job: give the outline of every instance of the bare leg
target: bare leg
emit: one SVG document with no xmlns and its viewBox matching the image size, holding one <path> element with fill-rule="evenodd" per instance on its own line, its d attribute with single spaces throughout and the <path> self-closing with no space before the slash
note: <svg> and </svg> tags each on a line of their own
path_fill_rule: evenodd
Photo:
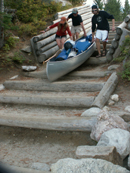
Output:
<svg viewBox="0 0 130 173">
<path fill-rule="evenodd" d="M 96 39 L 96 45 L 98 52 L 99 55 L 101 55 L 100 45 L 100 41 L 97 37 Z"/>
<path fill-rule="evenodd" d="M 60 50 L 61 48 L 62 50 L 61 40 L 62 39 L 56 39 L 57 44 Z"/>
<path fill-rule="evenodd" d="M 76 40 L 79 39 L 79 34 L 80 33 L 76 32 Z"/>
<path fill-rule="evenodd" d="M 106 49 L 107 42 L 103 42 L 103 50 L 107 50 Z"/>
<path fill-rule="evenodd" d="M 73 41 L 75 41 L 75 33 L 72 33 Z"/>
<path fill-rule="evenodd" d="M 64 46 L 64 42 L 65 44 L 66 39 L 67 38 L 63 37 L 61 39 L 61 50 Z"/>
</svg>

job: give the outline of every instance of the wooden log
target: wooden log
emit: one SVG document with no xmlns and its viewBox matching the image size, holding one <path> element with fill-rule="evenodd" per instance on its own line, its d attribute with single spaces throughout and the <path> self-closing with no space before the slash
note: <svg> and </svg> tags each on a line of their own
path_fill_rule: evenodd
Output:
<svg viewBox="0 0 130 173">
<path fill-rule="evenodd" d="M 130 31 L 124 28 L 122 30 L 122 34 L 118 43 L 118 47 L 115 51 L 113 55 L 113 58 L 117 58 L 121 52 L 120 47 L 121 46 L 123 45 L 123 41 L 125 40 L 125 36 L 128 35 L 130 36 Z"/>
<path fill-rule="evenodd" d="M 43 47 L 36 51 L 37 56 L 38 56 L 42 53 L 48 50 L 49 49 L 50 49 L 55 46 L 57 45 L 56 41 L 54 41 L 49 44 Z"/>
<path fill-rule="evenodd" d="M 113 60 L 113 55 L 108 51 L 106 55 L 107 62 L 109 62 Z"/>
<path fill-rule="evenodd" d="M 112 46 L 115 50 L 118 46 L 118 40 L 117 42 L 114 38 L 112 42 Z"/>
<path fill-rule="evenodd" d="M 47 38 L 35 43 L 35 50 L 39 50 L 40 48 L 46 45 L 55 40 L 55 34 Z"/>
<path fill-rule="evenodd" d="M 115 50 L 112 46 L 109 48 L 109 53 L 112 54 L 116 51 Z"/>
<path fill-rule="evenodd" d="M 100 107 L 98 108 L 103 108 L 106 103 L 108 100 L 110 96 L 113 92 L 115 89 L 118 82 L 118 78 L 116 72 L 112 73 L 112 74 L 107 81 L 98 95 L 94 101 L 92 105 L 93 106 Z"/>
<path fill-rule="evenodd" d="M 122 34 L 122 29 L 126 27 L 127 25 L 127 24 L 124 20 L 116 29 L 116 33 L 120 35 Z"/>
<path fill-rule="evenodd" d="M 78 11 L 78 15 L 79 13 L 82 17 L 82 15 L 88 13 L 86 12 L 90 12 L 90 9 L 81 9 L 79 10 Z M 59 19 L 64 16 L 65 17 L 67 18 L 72 12 L 72 11 L 68 13 L 66 13 L 63 15 L 64 14 L 58 15 L 58 18 L 56 19 Z"/>
<path fill-rule="evenodd" d="M 115 38 L 116 41 L 120 41 L 119 40 L 121 36 L 122 35 L 116 34 L 114 38 Z"/>
<path fill-rule="evenodd" d="M 44 52 L 38 56 L 38 62 L 41 63 L 46 60 L 50 57 L 54 55 L 55 53 L 55 52 L 59 50 L 59 47 L 57 45 L 51 48 L 51 49 Z"/>
<path fill-rule="evenodd" d="M 86 14 L 86 13 L 83 15 L 81 15 L 82 17 L 83 22 L 84 20 L 89 19 L 92 17 L 92 13 L 90 12 Z M 59 22 L 61 20 L 59 19 L 56 20 L 55 21 L 54 19 L 53 24 Z M 71 22 L 72 24 L 72 20 L 70 18 L 68 21 L 69 26 L 70 24 Z"/>
<path fill-rule="evenodd" d="M 130 30 L 130 20 L 127 24 L 127 29 Z"/>
<path fill-rule="evenodd" d="M 126 23 L 130 21 L 130 15 L 127 15 L 124 20 Z"/>
<path fill-rule="evenodd" d="M 53 34 L 56 33 L 57 29 L 58 28 L 54 28 L 44 33 L 33 37 L 33 42 L 35 43 L 43 39 L 44 39 Z"/>
<path fill-rule="evenodd" d="M 59 15 L 63 15 L 62 16 L 67 13 L 71 13 L 73 9 L 73 8 L 66 10 L 56 13 L 54 17 L 56 18 L 54 19 L 58 19 L 59 17 Z M 82 9 L 86 8 L 86 10 L 89 9 L 90 10 L 91 9 L 90 6 L 86 5 L 82 6 L 76 7 L 78 10 L 78 12 L 81 8 Z"/>
</svg>

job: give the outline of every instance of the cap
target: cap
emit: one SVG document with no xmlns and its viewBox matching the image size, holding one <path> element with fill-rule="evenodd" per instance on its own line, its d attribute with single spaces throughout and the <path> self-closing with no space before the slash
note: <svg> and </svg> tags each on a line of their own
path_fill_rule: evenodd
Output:
<svg viewBox="0 0 130 173">
<path fill-rule="evenodd" d="M 97 5 L 93 5 L 92 8 L 93 9 L 98 9 Z"/>
<path fill-rule="evenodd" d="M 61 17 L 61 19 L 60 23 L 63 24 L 67 21 L 66 17 Z"/>
<path fill-rule="evenodd" d="M 78 13 L 77 7 L 76 9 L 75 7 L 72 11 L 73 15 L 74 14 Z"/>
</svg>

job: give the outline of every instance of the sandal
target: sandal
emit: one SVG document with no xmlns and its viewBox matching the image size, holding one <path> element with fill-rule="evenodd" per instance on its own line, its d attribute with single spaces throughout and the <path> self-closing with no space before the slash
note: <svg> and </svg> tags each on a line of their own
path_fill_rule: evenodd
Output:
<svg viewBox="0 0 130 173">
<path fill-rule="evenodd" d="M 106 49 L 102 51 L 102 56 L 106 56 L 107 51 L 106 50 Z"/>
<path fill-rule="evenodd" d="M 98 58 L 102 57 L 101 54 L 99 54 L 95 57 Z"/>
</svg>

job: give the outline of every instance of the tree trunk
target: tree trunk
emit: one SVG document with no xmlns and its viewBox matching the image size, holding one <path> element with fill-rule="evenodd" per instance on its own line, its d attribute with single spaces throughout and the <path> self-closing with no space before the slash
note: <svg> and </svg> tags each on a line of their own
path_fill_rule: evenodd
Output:
<svg viewBox="0 0 130 173">
<path fill-rule="evenodd" d="M 2 18 L 0 18 L 0 48 L 3 47 L 4 41 L 4 29 L 1 24 L 2 22 Z M 0 12 L 4 12 L 4 0 L 0 0 Z"/>
</svg>

